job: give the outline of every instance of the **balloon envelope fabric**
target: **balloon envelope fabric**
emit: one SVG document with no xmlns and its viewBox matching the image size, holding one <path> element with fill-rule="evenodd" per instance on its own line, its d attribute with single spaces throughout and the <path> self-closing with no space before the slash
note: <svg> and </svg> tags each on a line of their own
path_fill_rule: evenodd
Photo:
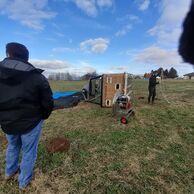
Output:
<svg viewBox="0 0 194 194">
<path fill-rule="evenodd" d="M 69 91 L 67 92 L 54 92 L 53 94 L 53 98 L 55 99 L 59 99 L 57 98 L 63 97 L 70 96 L 76 93 L 76 92 Z"/>
</svg>

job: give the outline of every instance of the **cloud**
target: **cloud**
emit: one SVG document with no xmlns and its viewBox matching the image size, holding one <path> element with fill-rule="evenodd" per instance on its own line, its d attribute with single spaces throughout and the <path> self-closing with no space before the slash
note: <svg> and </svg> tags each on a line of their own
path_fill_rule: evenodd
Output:
<svg viewBox="0 0 194 194">
<path fill-rule="evenodd" d="M 79 61 L 78 63 L 74 64 L 66 61 L 60 60 L 45 60 L 37 59 L 33 59 L 29 61 L 37 68 L 40 68 L 46 71 L 44 73 L 47 77 L 49 74 L 61 72 L 62 73 L 66 73 L 68 72 L 72 74 L 81 76 L 82 75 L 96 71 L 95 67 L 87 62 L 85 61 Z"/>
<path fill-rule="evenodd" d="M 135 56 L 141 52 L 141 50 L 136 49 L 132 48 L 134 49 L 130 49 L 126 51 L 123 51 L 119 54 L 121 54 L 124 55 L 122 54 L 127 55 L 131 57 Z"/>
<path fill-rule="evenodd" d="M 72 69 L 71 72 L 78 75 L 82 75 L 88 73 L 96 72 L 96 67 L 95 69 L 94 65 L 92 65 L 89 63 L 85 61 L 81 61 L 76 65 L 77 67 Z"/>
<path fill-rule="evenodd" d="M 129 19 L 129 20 L 134 21 L 139 21 L 140 20 L 138 16 L 134 15 L 127 15 Z"/>
<path fill-rule="evenodd" d="M 139 17 L 135 15 L 131 14 L 128 14 L 122 17 L 117 18 L 116 21 L 119 22 L 140 22 L 141 21 Z"/>
<path fill-rule="evenodd" d="M 108 7 L 112 6 L 113 3 L 112 0 L 97 0 L 97 5 L 100 7 L 107 6 Z"/>
<path fill-rule="evenodd" d="M 164 49 L 157 47 L 153 46 L 151 47 L 145 48 L 145 49 L 141 51 L 137 54 L 136 54 L 135 58 L 135 62 L 142 64 L 155 65 L 161 66 L 162 67 L 166 67 L 177 66 L 181 64 L 182 62 L 182 61 L 176 50 L 177 49 Z"/>
<path fill-rule="evenodd" d="M 115 35 L 115 36 L 120 37 L 118 36 L 123 36 L 130 32 L 133 27 L 134 24 L 141 22 L 141 21 L 138 16 L 130 14 L 127 14 L 129 15 L 125 15 L 124 17 L 117 18 L 117 22 L 122 23 L 122 24 L 125 23 L 121 28 L 121 29 L 116 32 Z"/>
<path fill-rule="evenodd" d="M 89 65 L 84 65 L 86 66 L 82 66 L 79 70 L 79 72 L 86 73 L 91 73 L 96 71 L 96 70 L 93 66 Z"/>
<path fill-rule="evenodd" d="M 188 73 L 193 72 L 193 68 L 192 65 L 188 64 L 183 62 L 181 58 L 178 54 L 176 50 L 177 49 L 165 49 L 158 47 L 152 46 L 139 51 L 135 51 L 130 53 L 130 58 L 133 58 L 132 63 L 132 64 L 136 64 L 136 66 L 140 65 L 139 70 L 141 67 L 141 70 L 145 69 L 146 72 L 150 66 L 150 70 L 153 69 L 153 67 L 158 68 L 160 67 L 169 69 L 169 68 L 173 67 L 177 70 L 179 75 L 182 75 Z"/>
<path fill-rule="evenodd" d="M 0 3 L 1 13 L 1 14 L 6 15 L 11 19 L 17 21 L 19 21 L 21 24 L 33 29 L 38 30 L 42 30 L 44 29 L 44 25 L 42 24 L 43 20 L 47 20 L 55 17 L 56 15 L 56 13 L 48 10 L 47 8 L 48 0 L 27 0 L 29 1 L 23 0 L 7 0 L 6 3 L 3 3 L 4 1 Z"/>
<path fill-rule="evenodd" d="M 186 14 L 189 9 L 190 4 L 190 0 L 163 0 L 156 6 L 159 10 L 160 16 L 156 24 L 152 28 L 148 30 L 148 34 L 156 39 L 154 46 L 151 46 L 140 51 L 135 54 L 134 61 L 142 65 L 155 65 L 160 66 L 166 68 L 174 67 L 182 72 L 188 72 L 191 68 L 190 66 L 182 62 L 181 58 L 178 54 L 177 50 L 179 39 L 181 32 L 183 19 L 185 18 Z"/>
<path fill-rule="evenodd" d="M 128 14 L 122 17 L 117 18 L 116 21 L 119 22 L 133 22 L 138 23 L 136 22 L 141 22 L 140 18 L 137 16 L 132 14 Z"/>
<path fill-rule="evenodd" d="M 56 48 L 51 49 L 53 50 L 51 51 L 56 52 L 62 53 L 71 52 L 75 51 L 75 49 L 64 47 L 60 47 Z"/>
<path fill-rule="evenodd" d="M 148 32 L 151 36 L 155 36 L 157 40 L 157 44 L 164 46 L 168 46 L 173 47 L 177 45 L 179 37 L 181 33 L 181 29 L 180 27 L 176 27 L 172 29 L 162 26 L 155 26 L 155 27 L 148 31 Z"/>
<path fill-rule="evenodd" d="M 183 20 L 189 8 L 190 2 L 190 0 L 170 0 L 172 1 L 167 0 L 163 0 L 161 4 L 160 5 L 161 14 L 159 19 L 154 27 L 149 30 L 148 32 L 150 36 L 156 37 L 156 40 L 159 45 L 175 47 L 176 46 L 177 47 L 178 42 L 181 32 L 181 28 Z"/>
<path fill-rule="evenodd" d="M 78 8 L 79 8 L 83 11 L 89 16 L 93 16 L 93 17 L 97 16 L 97 9 L 95 4 L 95 0 L 75 0 L 74 2 Z"/>
<path fill-rule="evenodd" d="M 150 0 L 144 0 L 142 4 L 139 6 L 139 10 L 144 11 L 148 9 L 150 4 Z"/>
<path fill-rule="evenodd" d="M 118 66 L 116 67 L 111 67 L 110 71 L 111 70 L 113 72 L 127 72 L 129 68 L 130 67 L 124 66 Z"/>
<path fill-rule="evenodd" d="M 94 17 L 96 17 L 98 14 L 98 6 L 99 8 L 106 7 L 111 7 L 113 3 L 112 1 L 114 0 L 65 0 L 65 2 L 71 2 L 73 3 L 80 9 L 89 16 Z"/>
<path fill-rule="evenodd" d="M 129 31 L 130 33 L 131 28 L 132 30 L 132 25 L 130 24 L 126 24 L 128 25 L 123 26 L 121 30 L 120 30 L 115 34 L 118 38 L 118 36 L 123 36 L 127 34 Z"/>
<path fill-rule="evenodd" d="M 102 38 L 99 38 L 95 39 L 89 39 L 80 43 L 80 49 L 83 51 L 90 52 L 98 54 L 100 53 L 104 53 L 107 49 L 109 44 L 109 40 L 107 39 Z"/>
<path fill-rule="evenodd" d="M 59 60 L 43 60 L 37 59 L 33 59 L 29 61 L 31 62 L 29 63 L 32 63 L 35 67 L 40 68 L 44 70 L 48 70 L 46 71 L 50 70 L 61 71 L 59 70 L 70 68 L 72 65 L 69 63 L 65 61 Z"/>
</svg>

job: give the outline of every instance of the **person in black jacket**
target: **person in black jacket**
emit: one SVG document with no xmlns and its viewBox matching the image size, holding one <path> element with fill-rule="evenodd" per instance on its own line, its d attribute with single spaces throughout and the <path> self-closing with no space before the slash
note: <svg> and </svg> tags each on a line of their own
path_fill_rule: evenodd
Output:
<svg viewBox="0 0 194 194">
<path fill-rule="evenodd" d="M 185 62 L 189 63 L 193 65 L 194 65 L 194 0 L 191 1 L 191 6 L 189 11 L 188 14 L 187 14 L 183 24 L 183 31 L 180 38 L 178 52 L 179 50 L 179 53 L 182 57 L 184 61 Z"/>
<path fill-rule="evenodd" d="M 43 70 L 38 69 L 28 62 L 29 56 L 28 50 L 24 45 L 17 43 L 8 43 L 6 46 L 6 52 L 7 58 L 0 62 L 0 124 L 2 129 L 6 134 L 8 142 L 6 157 L 5 179 L 8 180 L 20 169 L 20 173 L 18 179 L 20 188 L 25 188 L 31 180 L 33 176 L 33 170 L 37 155 L 37 148 L 42 126 L 43 120 L 48 118 L 53 109 L 53 104 L 52 91 L 46 78 L 42 74 Z M 22 158 L 19 166 L 19 154 L 22 149 Z"/>
<path fill-rule="evenodd" d="M 152 97 L 152 104 L 153 104 L 155 99 L 156 93 L 156 85 L 160 83 L 156 81 L 158 80 L 155 78 L 157 77 L 157 73 L 153 72 L 151 75 L 151 77 L 149 79 L 149 84 L 148 88 L 149 92 L 148 101 L 149 104 Z"/>
</svg>

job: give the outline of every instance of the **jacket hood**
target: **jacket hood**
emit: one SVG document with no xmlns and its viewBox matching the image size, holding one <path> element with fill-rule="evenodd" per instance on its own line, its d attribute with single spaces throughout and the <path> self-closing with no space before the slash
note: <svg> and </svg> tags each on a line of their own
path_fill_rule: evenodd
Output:
<svg viewBox="0 0 194 194">
<path fill-rule="evenodd" d="M 16 84 L 27 78 L 31 73 L 42 73 L 43 71 L 43 70 L 35 68 L 33 65 L 27 62 L 24 62 L 20 60 L 11 58 L 5 58 L 4 60 L 0 62 L 0 80 L 3 81 L 7 82 L 7 80 L 9 84 Z"/>
</svg>

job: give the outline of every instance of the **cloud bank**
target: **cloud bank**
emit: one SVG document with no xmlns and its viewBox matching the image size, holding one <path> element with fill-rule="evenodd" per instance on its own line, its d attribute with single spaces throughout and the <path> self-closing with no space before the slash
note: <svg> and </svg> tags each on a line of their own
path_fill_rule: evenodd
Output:
<svg viewBox="0 0 194 194">
<path fill-rule="evenodd" d="M 5 0 L 1 0 L 0 3 L 0 10 L 1 10 L 0 14 L 5 15 L 7 15 L 9 19 L 11 19 L 20 22 L 21 24 L 33 29 L 38 30 L 42 30 L 44 29 L 43 20 L 46 20 L 54 18 L 56 15 L 56 13 L 51 11 L 47 9 L 48 1 L 49 0 Z"/>
<path fill-rule="evenodd" d="M 87 15 L 92 17 L 96 17 L 98 15 L 99 9 L 100 8 L 107 7 L 111 7 L 113 3 L 113 0 L 65 0 L 65 2 L 71 2 L 73 3 L 81 10 Z"/>
</svg>

